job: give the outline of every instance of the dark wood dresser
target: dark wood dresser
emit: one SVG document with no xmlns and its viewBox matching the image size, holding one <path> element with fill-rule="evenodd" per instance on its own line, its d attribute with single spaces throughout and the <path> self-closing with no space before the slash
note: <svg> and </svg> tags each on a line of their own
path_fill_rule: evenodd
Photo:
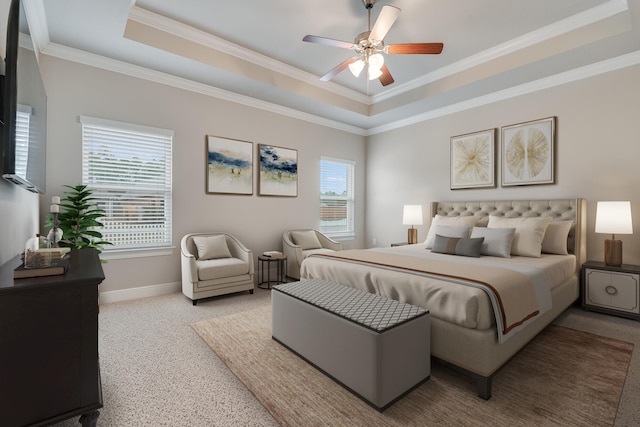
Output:
<svg viewBox="0 0 640 427">
<path fill-rule="evenodd" d="M 64 275 L 13 280 L 13 269 L 21 264 L 19 257 L 4 265 L 0 270 L 0 425 L 5 426 L 46 425 L 78 416 L 83 427 L 95 425 L 99 414 L 97 410 L 103 406 L 98 353 L 98 286 L 104 279 L 104 273 L 96 250 L 92 248 L 70 251 L 69 268 Z"/>
</svg>

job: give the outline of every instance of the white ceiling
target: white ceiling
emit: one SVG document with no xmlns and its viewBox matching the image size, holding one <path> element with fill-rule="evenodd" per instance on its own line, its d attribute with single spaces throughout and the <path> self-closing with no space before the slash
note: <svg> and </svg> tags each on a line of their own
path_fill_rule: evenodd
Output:
<svg viewBox="0 0 640 427">
<path fill-rule="evenodd" d="M 306 33 L 350 42 L 367 27 L 367 13 L 361 0 L 265 0 L 23 0 L 34 44 L 42 53 L 162 82 L 366 135 L 503 98 L 640 62 L 640 0 L 378 0 L 372 11 L 372 26 L 383 5 L 390 4 L 403 10 L 385 38 L 385 44 L 419 42 L 444 42 L 442 55 L 385 55 L 385 61 L 396 82 L 383 88 L 377 80 L 369 82 L 363 74 L 357 79 L 346 70 L 330 82 L 320 82 L 317 78 L 353 54 L 351 50 L 302 42 Z"/>
</svg>

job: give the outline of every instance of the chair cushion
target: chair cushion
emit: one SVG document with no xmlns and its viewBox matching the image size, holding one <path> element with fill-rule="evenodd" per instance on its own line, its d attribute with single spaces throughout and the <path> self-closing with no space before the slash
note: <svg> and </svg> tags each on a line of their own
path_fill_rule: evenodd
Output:
<svg viewBox="0 0 640 427">
<path fill-rule="evenodd" d="M 222 258 L 230 258 L 231 254 L 228 248 L 225 235 L 216 235 L 212 236 L 194 236 L 193 240 L 198 252 L 198 260 L 206 260 Z"/>
<path fill-rule="evenodd" d="M 291 231 L 290 233 L 293 240 L 296 245 L 300 246 L 302 250 L 317 249 L 322 248 L 322 246 L 316 235 L 315 231 L 311 230 L 305 231 Z"/>
<path fill-rule="evenodd" d="M 223 258 L 208 260 L 200 260 L 196 261 L 196 265 L 198 273 L 199 280 L 203 281 L 248 274 L 249 270 L 249 264 L 241 259 L 229 257 L 231 258 Z"/>
</svg>

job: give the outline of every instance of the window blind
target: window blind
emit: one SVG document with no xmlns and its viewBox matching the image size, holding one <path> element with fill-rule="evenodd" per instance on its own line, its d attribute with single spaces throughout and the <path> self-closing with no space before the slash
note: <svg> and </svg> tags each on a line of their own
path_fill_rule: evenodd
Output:
<svg viewBox="0 0 640 427">
<path fill-rule="evenodd" d="M 173 131 L 82 116 L 83 164 L 82 171 L 83 183 L 91 189 L 99 207 L 105 210 L 106 216 L 100 220 L 104 226 L 101 231 L 105 240 L 111 242 L 114 246 L 105 246 L 105 252 L 110 251 L 165 248 L 172 246 L 172 147 Z"/>
<path fill-rule="evenodd" d="M 15 141 L 16 145 L 15 150 L 15 174 L 26 179 L 29 153 L 30 127 L 30 120 L 32 112 L 32 108 L 28 106 L 18 105 L 16 115 L 15 134 Z"/>
<path fill-rule="evenodd" d="M 346 160 L 323 157 L 320 164 L 320 231 L 332 237 L 353 237 L 355 233 L 354 215 L 355 217 L 354 182 L 355 162 Z"/>
</svg>

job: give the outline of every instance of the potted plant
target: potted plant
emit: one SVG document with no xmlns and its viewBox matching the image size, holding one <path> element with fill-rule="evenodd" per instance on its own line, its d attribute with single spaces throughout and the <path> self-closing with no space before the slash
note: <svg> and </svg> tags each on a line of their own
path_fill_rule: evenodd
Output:
<svg viewBox="0 0 640 427">
<path fill-rule="evenodd" d="M 59 246 L 80 249 L 87 247 L 92 247 L 97 249 L 99 254 L 102 250 L 103 246 L 113 244 L 110 242 L 102 240 L 102 233 L 97 229 L 104 225 L 98 220 L 106 215 L 105 211 L 97 206 L 95 202 L 96 199 L 92 197 L 92 190 L 88 189 L 86 185 L 75 185 L 77 186 L 63 185 L 71 190 L 64 192 L 65 196 L 61 200 L 61 211 L 58 215 L 58 228 L 62 230 L 62 239 L 58 242 Z M 50 213 L 47 219 L 46 226 L 53 227 L 53 218 Z"/>
</svg>

